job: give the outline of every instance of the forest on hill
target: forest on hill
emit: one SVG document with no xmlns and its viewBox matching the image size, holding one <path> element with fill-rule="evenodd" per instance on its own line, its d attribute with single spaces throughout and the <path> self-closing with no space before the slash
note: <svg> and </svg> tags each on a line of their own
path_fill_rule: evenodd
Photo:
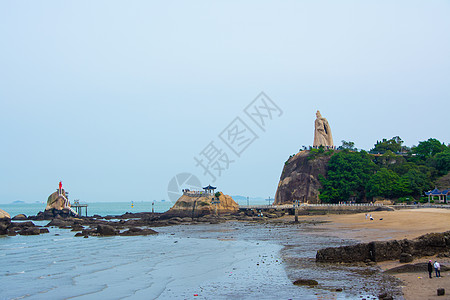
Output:
<svg viewBox="0 0 450 300">
<path fill-rule="evenodd" d="M 425 201 L 424 192 L 432 190 L 443 176 L 448 177 L 450 169 L 450 145 L 446 145 L 438 140 L 433 138 L 420 142 L 417 146 L 409 147 L 405 146 L 399 136 L 388 139 L 379 140 L 369 152 L 356 149 L 353 142 L 343 141 L 341 146 L 335 151 L 322 148 L 311 150 L 310 159 L 329 154 L 331 158 L 328 163 L 328 170 L 326 176 L 320 176 L 322 187 L 319 198 L 325 203 L 337 203 L 342 201 L 369 202 L 379 199 L 392 199 L 398 201 Z M 449 185 L 443 188 L 450 188 Z"/>
</svg>

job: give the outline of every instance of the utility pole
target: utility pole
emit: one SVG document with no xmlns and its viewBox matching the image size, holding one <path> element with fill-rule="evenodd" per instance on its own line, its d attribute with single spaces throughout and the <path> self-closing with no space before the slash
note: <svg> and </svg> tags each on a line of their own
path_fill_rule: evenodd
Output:
<svg viewBox="0 0 450 300">
<path fill-rule="evenodd" d="M 295 200 L 294 201 L 294 205 L 295 215 L 295 219 L 294 223 L 298 223 L 298 212 L 299 200 L 297 199 Z"/>
</svg>

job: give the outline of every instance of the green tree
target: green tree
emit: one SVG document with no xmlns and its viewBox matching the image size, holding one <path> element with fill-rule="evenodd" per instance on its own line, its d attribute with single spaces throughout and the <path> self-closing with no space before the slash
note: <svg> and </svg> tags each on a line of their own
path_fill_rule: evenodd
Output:
<svg viewBox="0 0 450 300">
<path fill-rule="evenodd" d="M 405 158 L 401 155 L 397 155 L 390 150 L 387 150 L 385 153 L 380 156 L 376 157 L 376 163 L 382 167 L 384 167 L 393 168 L 394 166 L 401 165 L 406 162 Z"/>
<path fill-rule="evenodd" d="M 443 144 L 438 140 L 433 138 L 431 138 L 426 141 L 419 142 L 418 146 L 412 148 L 412 152 L 417 155 L 420 159 L 425 160 L 437 154 L 446 150 L 448 150 L 448 147 Z"/>
<path fill-rule="evenodd" d="M 353 151 L 357 151 L 357 148 L 353 147 L 355 146 L 355 143 L 354 142 L 342 140 L 342 145 L 338 147 L 338 150 L 343 150 L 347 149 Z"/>
<path fill-rule="evenodd" d="M 372 153 L 385 153 L 386 151 L 390 151 L 395 152 L 393 153 L 399 152 L 403 149 L 403 145 L 402 147 L 403 141 L 399 136 L 396 136 L 388 140 L 386 139 L 381 140 L 383 141 L 377 141 L 377 143 L 373 146 L 375 147 L 369 151 Z"/>
<path fill-rule="evenodd" d="M 365 190 L 365 186 L 367 182 L 376 169 L 376 166 L 369 155 L 365 151 L 357 152 L 351 152 L 347 150 L 344 150 L 331 157 L 328 167 L 327 177 L 319 176 L 321 182 L 323 187 L 321 190 L 320 198 L 323 202 L 330 203 L 336 203 L 340 201 L 348 201 L 351 196 L 356 196 L 358 202 L 362 202 L 366 200 Z"/>
<path fill-rule="evenodd" d="M 433 157 L 429 159 L 429 163 L 428 164 L 436 169 L 440 172 L 440 175 L 444 175 L 448 173 L 450 170 L 450 150 L 445 150 L 445 151 L 438 153 Z"/>
<path fill-rule="evenodd" d="M 429 190 L 432 186 L 431 181 L 429 177 L 429 172 L 426 172 L 427 168 L 423 168 L 411 168 L 408 172 L 401 176 L 402 183 L 407 182 L 407 190 L 401 190 L 398 186 L 397 190 L 399 196 L 408 196 L 406 195 L 422 196 L 425 191 Z"/>
<path fill-rule="evenodd" d="M 396 186 L 400 178 L 395 172 L 386 168 L 381 168 L 377 173 L 373 175 L 367 183 L 366 187 L 367 191 L 367 197 L 373 197 L 380 196 L 388 198 L 393 198 L 396 194 Z"/>
</svg>

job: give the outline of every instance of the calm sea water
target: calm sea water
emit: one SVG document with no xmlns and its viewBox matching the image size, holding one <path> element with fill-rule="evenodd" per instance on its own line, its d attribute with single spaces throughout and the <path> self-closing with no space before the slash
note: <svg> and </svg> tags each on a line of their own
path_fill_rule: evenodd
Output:
<svg viewBox="0 0 450 300">
<path fill-rule="evenodd" d="M 362 299 L 376 299 L 377 291 L 383 288 L 380 276 L 363 268 L 325 267 L 314 263 L 315 251 L 319 248 L 339 245 L 345 242 L 336 238 L 319 237 L 308 234 L 309 229 L 301 226 L 279 226 L 238 222 L 229 222 L 222 224 L 183 225 L 157 228 L 159 235 L 130 237 L 74 237 L 74 232 L 66 229 L 50 228 L 50 233 L 37 236 L 0 236 L 0 299 L 203 299 Z M 90 214 L 115 215 L 127 212 L 151 211 L 151 203 L 135 203 L 132 210 L 130 203 L 89 203 Z M 24 205 L 0 206 L 12 215 L 20 213 L 34 214 L 43 208 L 40 204 Z M 317 288 L 297 287 L 291 283 L 298 278 L 318 280 L 320 284 Z M 155 206 L 155 210 L 162 212 L 169 207 Z M 333 292 L 336 287 L 344 288 L 343 292 Z M 45 225 L 49 221 L 39 221 L 36 225 Z"/>
<path fill-rule="evenodd" d="M 159 201 L 155 201 L 153 206 L 151 202 L 143 202 L 133 202 L 133 207 L 131 202 L 100 202 L 88 203 L 88 215 L 91 216 L 97 214 L 102 216 L 111 215 L 120 215 L 129 212 L 135 213 L 140 212 L 151 212 L 153 207 L 155 212 L 164 212 L 168 210 L 173 206 L 173 202 L 167 201 L 163 202 Z M 35 203 L 31 204 L 25 203 L 23 204 L 0 204 L 0 208 L 9 213 L 12 217 L 18 214 L 35 215 L 40 211 L 45 211 L 46 203 Z M 250 204 L 254 205 L 267 204 L 267 202 L 261 201 L 252 201 Z M 247 205 L 246 201 L 243 201 L 240 205 Z M 83 215 L 85 211 L 83 208 Z"/>
<path fill-rule="evenodd" d="M 152 212 L 152 202 L 133 202 L 133 208 L 131 202 L 95 202 L 93 203 L 88 203 L 88 215 L 91 216 L 97 214 L 102 216 L 111 215 L 120 215 L 126 212 L 131 212 L 135 213 L 140 212 Z M 35 215 L 40 211 L 44 211 L 46 204 L 42 203 L 34 203 L 32 204 L 0 204 L 0 208 L 9 213 L 12 217 L 18 214 Z M 170 202 L 155 202 L 153 207 L 156 212 L 165 212 L 174 204 Z M 85 211 L 83 208 L 83 215 Z"/>
</svg>

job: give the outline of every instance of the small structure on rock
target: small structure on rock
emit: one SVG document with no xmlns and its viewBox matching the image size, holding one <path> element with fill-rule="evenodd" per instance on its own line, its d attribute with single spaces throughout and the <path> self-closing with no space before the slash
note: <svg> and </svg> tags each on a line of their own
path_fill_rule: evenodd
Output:
<svg viewBox="0 0 450 300">
<path fill-rule="evenodd" d="M 77 212 L 72 209 L 70 201 L 68 199 L 68 192 L 65 191 L 62 186 L 62 182 L 60 180 L 58 189 L 48 197 L 47 204 L 44 213 L 45 216 L 50 217 L 56 217 L 56 215 L 67 216 L 73 215 L 74 216 L 78 216 Z"/>
<path fill-rule="evenodd" d="M 169 211 L 165 213 L 166 215 L 182 217 L 190 217 L 195 218 L 210 214 L 214 214 L 217 209 L 218 214 L 229 213 L 236 213 L 239 209 L 239 205 L 233 200 L 231 196 L 226 195 L 221 192 L 214 193 L 215 187 L 209 186 L 203 188 L 205 191 L 197 191 L 183 190 L 183 194 Z"/>
</svg>

